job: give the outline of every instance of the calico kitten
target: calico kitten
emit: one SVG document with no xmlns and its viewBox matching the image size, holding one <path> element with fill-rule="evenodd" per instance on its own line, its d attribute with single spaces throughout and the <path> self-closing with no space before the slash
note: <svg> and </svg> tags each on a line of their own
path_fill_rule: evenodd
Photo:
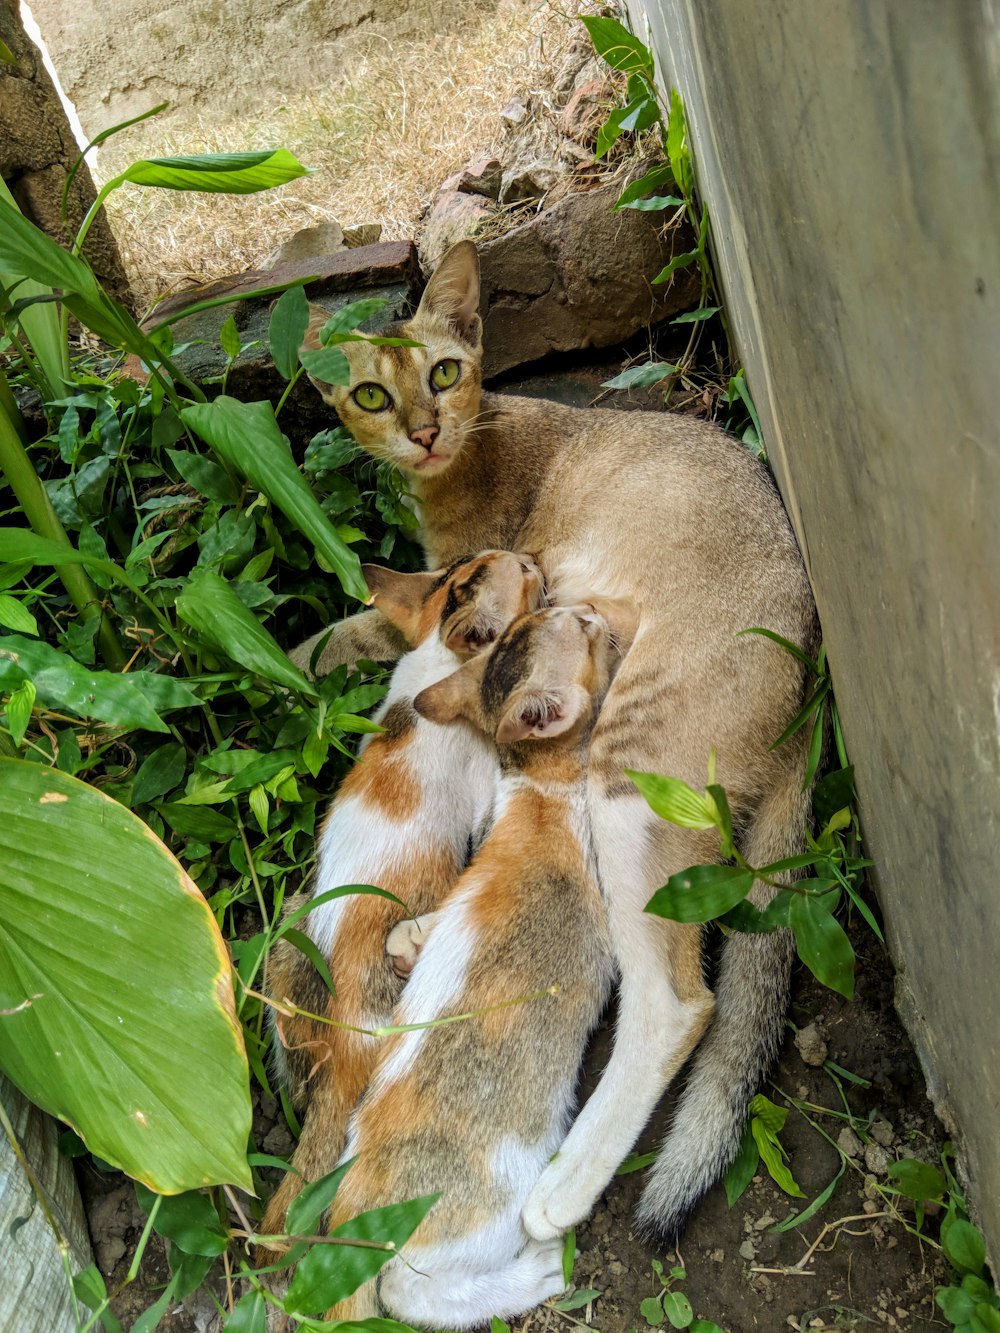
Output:
<svg viewBox="0 0 1000 1333">
<path fill-rule="evenodd" d="M 420 694 L 413 705 L 422 716 L 444 723 L 466 718 L 498 742 L 502 773 L 495 822 L 480 851 L 433 919 L 401 923 L 386 943 L 407 970 L 421 944 L 394 1021 L 406 1025 L 466 1013 L 471 1019 L 394 1036 L 384 1047 L 372 1082 L 353 1117 L 345 1156 L 356 1156 L 331 1209 L 330 1228 L 365 1210 L 440 1190 L 442 1197 L 380 1277 L 328 1313 L 328 1317 L 355 1320 L 378 1314 L 380 1305 L 406 1323 L 460 1329 L 520 1314 L 563 1288 L 560 1240 L 531 1241 L 521 1224 L 521 1211 L 530 1189 L 567 1131 L 584 1046 L 607 998 L 614 965 L 586 814 L 585 762 L 590 728 L 618 657 L 604 620 L 589 606 L 541 611 L 514 622 L 491 650 Z"/>
<path fill-rule="evenodd" d="M 468 242 L 454 247 L 439 264 L 413 319 L 393 329 L 423 346 L 383 348 L 362 341 L 343 345 L 352 373 L 348 386 L 317 385 L 366 451 L 401 468 L 416 499 L 427 560 L 434 567 L 486 545 L 530 552 L 541 567 L 552 603 L 565 606 L 599 597 L 626 598 L 639 612 L 635 642 L 609 690 L 592 739 L 588 800 L 621 980 L 620 1020 L 614 1051 L 601 1083 L 530 1199 L 525 1218 L 533 1235 L 552 1236 L 586 1216 L 641 1130 L 661 1093 L 704 1032 L 705 990 L 699 969 L 677 970 L 676 936 L 699 928 L 664 922 L 642 911 L 652 892 L 676 871 L 718 857 L 717 839 L 658 820 L 623 773 L 624 768 L 669 774 L 702 786 L 713 746 L 747 860 L 757 866 L 800 851 L 809 795 L 803 792 L 808 740 L 802 730 L 776 750 L 770 747 L 802 705 L 807 675 L 802 663 L 760 636 L 739 636 L 748 627 L 764 625 L 814 655 L 818 633 L 811 591 L 780 498 L 763 465 L 713 424 L 669 414 L 586 409 L 482 391 L 478 259 Z M 723 951 L 716 1016 L 645 1191 L 639 1217 L 648 1229 L 672 1237 L 697 1198 L 718 1178 L 739 1147 L 750 1098 L 775 1055 L 783 1030 L 793 944 L 789 932 L 730 936 Z M 339 623 L 319 660 L 320 670 L 361 655 L 393 657 L 397 638 L 375 611 Z M 761 906 L 774 890 L 758 883 L 751 898 Z M 309 644 L 292 656 L 308 663 Z M 316 343 L 319 319 L 306 339 Z"/>
<path fill-rule="evenodd" d="M 388 695 L 375 716 L 384 732 L 366 738 L 358 761 L 342 783 L 320 832 L 313 897 L 344 884 L 373 885 L 396 894 L 413 914 L 430 912 L 453 886 L 468 858 L 469 845 L 491 817 L 498 765 L 493 745 L 472 727 L 437 728 L 414 712 L 413 697 L 494 640 L 514 618 L 539 606 L 542 580 L 530 559 L 491 550 L 436 573 L 404 575 L 367 565 L 363 571 L 376 605 L 414 648 L 396 667 Z M 305 918 L 304 930 L 329 960 L 337 997 L 332 996 L 308 958 L 281 939 L 270 958 L 268 986 L 273 998 L 355 1027 L 370 1029 L 387 1024 L 401 987 L 384 953 L 387 933 L 406 914 L 397 902 L 375 895 L 349 895 L 321 904 Z M 288 1205 L 303 1183 L 332 1170 L 341 1154 L 349 1116 L 374 1069 L 378 1043 L 366 1035 L 297 1016 L 277 1018 L 276 1057 L 296 1105 L 304 1105 L 308 1081 L 308 1115 L 292 1161 L 302 1176 L 289 1172 L 269 1204 L 262 1228 L 264 1235 L 280 1232 Z M 291 912 L 304 900 L 299 896 L 288 904 Z"/>
</svg>

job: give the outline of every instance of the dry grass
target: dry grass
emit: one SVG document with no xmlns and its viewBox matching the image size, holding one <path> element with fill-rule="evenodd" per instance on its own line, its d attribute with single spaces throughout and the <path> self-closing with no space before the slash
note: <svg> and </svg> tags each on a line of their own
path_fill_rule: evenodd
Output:
<svg viewBox="0 0 1000 1333">
<path fill-rule="evenodd" d="M 192 114 L 159 124 L 155 118 L 112 139 L 101 151 L 97 174 L 104 180 L 138 157 L 285 146 L 315 173 L 275 191 L 248 197 L 196 196 L 127 186 L 110 197 L 108 210 L 138 302 L 144 305 L 173 288 L 255 266 L 278 244 L 302 226 L 333 219 L 345 226 L 381 221 L 384 240 L 410 236 L 431 193 L 444 178 L 473 156 L 494 151 L 504 135 L 498 113 L 515 93 L 546 88 L 574 39 L 584 31 L 574 15 L 546 0 L 500 0 L 490 13 L 476 12 L 453 31 L 435 31 L 432 0 L 416 0 L 428 9 L 428 39 L 399 44 L 395 50 L 376 38 L 353 62 L 351 73 L 334 85 L 216 121 Z"/>
</svg>

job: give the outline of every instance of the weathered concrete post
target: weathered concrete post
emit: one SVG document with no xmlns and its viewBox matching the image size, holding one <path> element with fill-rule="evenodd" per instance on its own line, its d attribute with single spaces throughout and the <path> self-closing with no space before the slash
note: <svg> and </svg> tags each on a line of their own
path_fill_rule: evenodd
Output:
<svg viewBox="0 0 1000 1333">
<path fill-rule="evenodd" d="M 1000 31 L 992 6 L 919 0 L 898 5 L 859 0 L 629 0 L 634 29 L 651 35 L 663 84 L 679 87 L 686 104 L 701 190 L 710 209 L 715 254 L 770 455 L 811 572 L 860 798 L 867 850 L 878 862 L 876 881 L 898 974 L 897 1001 L 922 1059 L 936 1108 L 957 1137 L 972 1184 L 971 1197 L 996 1258 L 1000 1251 L 1000 1153 L 998 1149 L 1000 996 L 997 937 L 1000 894 L 1000 437 L 996 399 L 1000 327 Z"/>
</svg>

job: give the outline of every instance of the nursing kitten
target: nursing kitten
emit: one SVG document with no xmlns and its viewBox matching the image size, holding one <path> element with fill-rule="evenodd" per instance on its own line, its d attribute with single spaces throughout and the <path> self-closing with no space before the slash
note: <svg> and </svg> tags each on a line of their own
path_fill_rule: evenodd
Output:
<svg viewBox="0 0 1000 1333">
<path fill-rule="evenodd" d="M 320 832 L 313 898 L 341 885 L 373 885 L 396 894 L 412 914 L 427 913 L 440 903 L 466 865 L 470 843 L 490 820 L 497 778 L 495 747 L 471 726 L 440 729 L 416 715 L 413 697 L 492 641 L 514 618 L 539 606 L 541 579 L 532 562 L 507 552 L 488 551 L 437 573 L 405 575 L 367 565 L 362 569 L 376 605 L 414 649 L 397 665 L 387 696 L 374 717 L 385 730 L 365 739 L 359 759 L 341 785 Z M 388 1023 L 401 987 L 384 953 L 387 933 L 406 913 L 398 903 L 376 895 L 349 895 L 323 903 L 307 916 L 301 927 L 329 960 L 337 996 L 331 995 L 312 963 L 286 940 L 280 940 L 269 959 L 268 988 L 274 998 L 353 1027 L 371 1029 Z M 296 1105 L 304 1105 L 308 1082 L 308 1113 L 292 1162 L 301 1175 L 289 1171 L 270 1202 L 261 1228 L 264 1235 L 282 1231 L 286 1209 L 303 1184 L 333 1169 L 342 1151 L 348 1119 L 374 1068 L 379 1043 L 373 1037 L 299 1016 L 277 1017 L 276 1059 Z M 297 895 L 287 909 L 292 912 L 305 900 Z"/>
<path fill-rule="evenodd" d="M 371 1083 L 351 1121 L 346 1158 L 356 1155 L 331 1208 L 330 1229 L 363 1211 L 436 1191 L 442 1196 L 401 1251 L 374 1280 L 326 1316 L 356 1321 L 382 1312 L 414 1324 L 459 1329 L 520 1314 L 563 1288 L 560 1240 L 530 1240 L 520 1220 L 524 1201 L 567 1130 L 584 1046 L 607 998 L 614 965 L 587 819 L 585 766 L 589 732 L 618 655 L 604 620 L 587 606 L 538 611 L 513 623 L 491 650 L 417 696 L 414 707 L 423 716 L 446 724 L 466 718 L 497 741 L 502 771 L 495 820 L 486 842 L 433 918 L 400 924 L 386 946 L 409 967 L 421 945 L 394 1020 L 403 1025 L 470 1013 L 470 1019 L 393 1036 L 384 1047 Z"/>
<path fill-rule="evenodd" d="M 636 639 L 606 698 L 592 738 L 588 800 L 621 980 L 620 1018 L 614 1052 L 600 1084 L 530 1199 L 525 1218 L 533 1236 L 554 1236 L 587 1215 L 661 1095 L 702 1034 L 705 992 L 700 974 L 679 974 L 671 960 L 676 932 L 699 928 L 674 926 L 642 911 L 652 892 L 677 870 L 718 857 L 717 839 L 658 820 L 623 773 L 626 768 L 664 773 L 702 786 L 713 746 L 747 860 L 758 866 L 800 850 L 808 797 L 802 792 L 807 743 L 803 731 L 774 751 L 769 748 L 804 702 L 805 668 L 775 644 L 738 631 L 761 625 L 814 652 L 818 632 L 810 588 L 780 498 L 764 466 L 716 426 L 684 416 L 576 408 L 482 391 L 478 258 L 467 241 L 449 251 L 429 283 L 415 317 L 391 330 L 424 344 L 414 348 L 343 344 L 352 375 L 348 386 L 316 385 L 365 450 L 402 470 L 416 499 L 427 561 L 436 568 L 466 550 L 492 546 L 530 552 L 544 572 L 550 602 L 564 606 L 600 597 L 627 598 L 639 611 Z M 738 1150 L 748 1105 L 782 1038 L 792 951 L 789 932 L 730 936 L 723 950 L 716 1015 L 643 1196 L 639 1218 L 647 1230 L 674 1236 L 696 1200 L 719 1176 Z M 338 623 L 317 663 L 320 671 L 357 657 L 393 657 L 398 638 L 376 610 Z M 762 905 L 774 891 L 758 883 L 751 899 Z M 322 322 L 318 316 L 306 339 L 316 346 Z M 313 640 L 292 656 L 307 665 Z"/>
</svg>

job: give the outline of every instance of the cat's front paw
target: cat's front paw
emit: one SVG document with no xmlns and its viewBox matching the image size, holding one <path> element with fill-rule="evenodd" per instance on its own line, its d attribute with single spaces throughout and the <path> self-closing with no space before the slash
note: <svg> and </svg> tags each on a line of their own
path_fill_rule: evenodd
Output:
<svg viewBox="0 0 1000 1333">
<path fill-rule="evenodd" d="M 588 1216 L 600 1192 L 600 1184 L 592 1191 L 590 1183 L 579 1175 L 569 1162 L 564 1162 L 557 1158 L 543 1173 L 527 1198 L 522 1211 L 522 1224 L 529 1235 L 539 1241 L 551 1240 L 562 1235 L 570 1228 Z"/>
<path fill-rule="evenodd" d="M 431 913 L 415 919 L 407 919 L 397 924 L 389 933 L 386 940 L 385 949 L 392 969 L 396 976 L 403 980 L 407 979 L 412 971 L 420 951 L 426 941 L 432 918 Z"/>
</svg>

